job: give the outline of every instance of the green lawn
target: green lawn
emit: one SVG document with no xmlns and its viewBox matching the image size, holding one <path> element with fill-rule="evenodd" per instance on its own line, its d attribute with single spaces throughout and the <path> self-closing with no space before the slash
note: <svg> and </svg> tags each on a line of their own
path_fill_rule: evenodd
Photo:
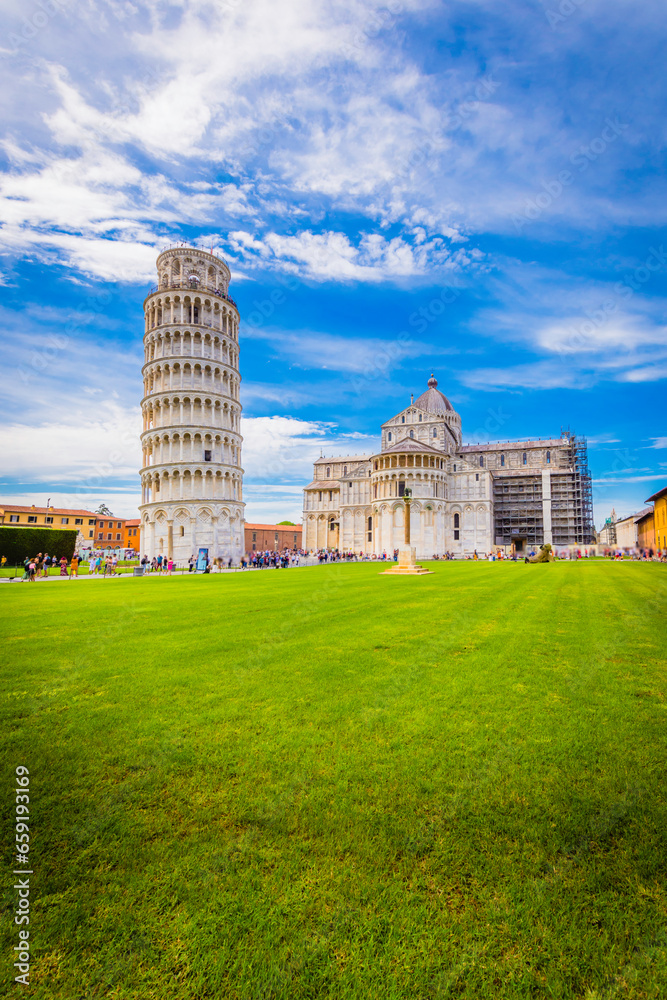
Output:
<svg viewBox="0 0 667 1000">
<path fill-rule="evenodd" d="M 4 978 L 0 994 L 52 1000 L 99 998 L 178 1000 L 522 998 L 655 998 L 667 996 L 667 696 L 665 656 L 667 565 L 584 561 L 533 566 L 517 563 L 435 563 L 428 578 L 383 578 L 373 563 L 260 573 L 73 584 L 3 585 L 3 830 L 5 850 Z M 13 775 L 17 764 L 31 769 L 32 987 L 9 987 L 14 944 Z"/>
</svg>

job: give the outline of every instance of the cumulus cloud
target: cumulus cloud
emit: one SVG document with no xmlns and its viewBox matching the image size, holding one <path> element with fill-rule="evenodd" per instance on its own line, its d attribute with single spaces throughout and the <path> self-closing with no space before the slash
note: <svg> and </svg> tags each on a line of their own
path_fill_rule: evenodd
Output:
<svg viewBox="0 0 667 1000">
<path fill-rule="evenodd" d="M 69 419 L 63 416 L 51 422 L 38 425 L 4 421 L 0 426 L 0 433 L 5 441 L 4 454 L 7 466 L 20 483 L 74 483 L 98 490 L 104 486 L 122 485 L 137 475 L 141 457 L 139 439 L 141 421 L 137 410 L 128 410 L 117 405 L 103 403 L 95 408 L 97 412 L 82 421 L 80 414 Z"/>
<path fill-rule="evenodd" d="M 535 71 L 541 60 L 560 60 L 540 11 L 520 22 L 530 39 L 523 62 L 509 65 L 496 53 L 483 73 L 469 54 L 442 72 L 426 72 L 403 43 L 406 29 L 426 24 L 441 8 L 415 0 L 376 9 L 359 0 L 341 7 L 319 0 L 299 0 L 285 8 L 267 1 L 164 5 L 154 0 L 140 5 L 92 0 L 80 5 L 62 4 L 46 30 L 31 37 L 29 70 L 20 44 L 4 70 L 18 95 L 5 147 L 10 164 L 1 211 L 8 230 L 5 246 L 14 253 L 31 253 L 44 232 L 55 229 L 85 240 L 106 237 L 151 246 L 174 235 L 182 220 L 224 228 L 236 217 L 252 223 L 251 231 L 267 232 L 269 218 L 289 221 L 290 232 L 270 232 L 261 240 L 264 252 L 283 266 L 319 280 L 383 280 L 414 276 L 453 262 L 444 241 L 463 241 L 476 231 L 511 231 L 512 214 L 543 180 L 547 185 L 582 144 L 593 140 L 609 112 L 592 88 L 584 121 L 556 107 Z M 650 101 L 627 109 L 628 93 L 619 89 L 618 102 L 633 127 L 543 211 L 537 225 L 604 218 L 648 220 L 665 201 L 652 182 L 630 200 L 607 197 L 611 182 L 621 169 L 631 166 L 650 133 L 641 129 Z M 399 236 L 383 238 L 362 226 L 356 240 L 334 230 L 293 232 L 294 218 L 326 214 L 332 208 L 403 229 Z M 109 280 L 109 267 L 66 243 L 59 248 L 63 261 Z M 515 31 L 512 12 L 495 9 L 488 15 L 479 41 L 493 49 L 493 31 Z M 262 263 L 261 250 L 245 248 L 251 263 Z M 19 8 L 10 5 L 8 16 L 20 28 Z M 427 230 L 420 243 L 409 236 L 416 226 Z M 605 30 L 616 22 L 606 9 Z M 578 31 L 587 22 L 578 12 Z"/>
<path fill-rule="evenodd" d="M 469 388 L 488 391 L 526 389 L 542 390 L 562 388 L 586 389 L 595 384 L 596 378 L 592 373 L 569 368 L 564 365 L 547 361 L 540 361 L 500 368 L 480 368 L 467 371 L 460 375 L 460 381 Z"/>
<path fill-rule="evenodd" d="M 243 462 L 247 481 L 254 483 L 299 483 L 305 485 L 312 477 L 312 465 L 322 451 L 328 454 L 361 454 L 374 452 L 378 447 L 378 438 L 357 434 L 344 434 L 333 424 L 281 416 L 247 417 L 242 420 L 243 446 Z"/>
<path fill-rule="evenodd" d="M 420 232 L 409 238 L 399 236 L 388 239 L 377 233 L 361 233 L 356 246 L 346 233 L 330 231 L 317 233 L 307 230 L 294 235 L 283 235 L 273 232 L 260 236 L 241 230 L 229 233 L 228 243 L 243 265 L 255 263 L 264 267 L 271 266 L 320 281 L 348 281 L 379 282 L 423 275 L 435 267 L 455 270 L 480 260 L 483 255 L 478 251 L 451 250 L 444 239 L 437 237 L 425 240 Z"/>
<path fill-rule="evenodd" d="M 471 323 L 471 330 L 489 340 L 523 350 L 537 356 L 537 360 L 493 370 L 486 368 L 467 372 L 462 379 L 469 387 L 589 388 L 598 382 L 611 379 L 628 382 L 653 381 L 664 377 L 667 358 L 667 335 L 662 298 L 650 294 L 653 288 L 632 285 L 633 276 L 642 266 L 642 256 L 635 261 L 624 262 L 623 279 L 593 279 L 542 265 L 506 260 L 488 280 L 495 299 L 494 305 L 478 310 Z"/>
</svg>

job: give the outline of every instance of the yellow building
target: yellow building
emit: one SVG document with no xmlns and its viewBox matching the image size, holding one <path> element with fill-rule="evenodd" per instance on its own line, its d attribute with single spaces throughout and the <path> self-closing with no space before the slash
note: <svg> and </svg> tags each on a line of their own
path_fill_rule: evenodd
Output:
<svg viewBox="0 0 667 1000">
<path fill-rule="evenodd" d="M 654 523 L 655 543 L 657 550 L 665 550 L 667 547 L 667 486 L 657 492 L 647 499 L 646 503 L 653 502 L 654 506 Z"/>
<path fill-rule="evenodd" d="M 30 527 L 41 527 L 71 529 L 76 529 L 79 533 L 78 544 L 93 542 L 97 520 L 96 514 L 86 510 L 55 508 L 51 506 L 45 507 L 14 505 L 5 503 L 0 508 L 0 524 Z"/>
<path fill-rule="evenodd" d="M 654 511 L 651 509 L 647 509 L 636 518 L 637 534 L 637 543 L 640 550 L 649 551 L 656 549 L 654 526 Z"/>
</svg>

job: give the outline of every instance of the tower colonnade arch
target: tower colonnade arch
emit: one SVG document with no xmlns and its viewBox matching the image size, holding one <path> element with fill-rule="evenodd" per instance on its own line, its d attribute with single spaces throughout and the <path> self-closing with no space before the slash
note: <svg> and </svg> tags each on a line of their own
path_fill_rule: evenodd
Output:
<svg viewBox="0 0 667 1000">
<path fill-rule="evenodd" d="M 239 311 L 227 292 L 231 274 L 223 259 L 188 246 L 168 249 L 157 258 L 158 283 L 144 299 L 145 316 L 142 414 L 141 523 L 141 552 L 151 557 L 161 554 L 182 564 L 204 548 L 209 558 L 240 559 L 244 546 L 244 518 L 239 353 L 238 341 Z"/>
</svg>

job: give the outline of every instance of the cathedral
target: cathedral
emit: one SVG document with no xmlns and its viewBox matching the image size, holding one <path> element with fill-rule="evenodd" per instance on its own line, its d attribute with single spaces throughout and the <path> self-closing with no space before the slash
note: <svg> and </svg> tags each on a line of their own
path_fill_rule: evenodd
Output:
<svg viewBox="0 0 667 1000">
<path fill-rule="evenodd" d="M 331 549 L 389 555 L 404 542 L 405 490 L 412 492 L 410 535 L 418 558 L 427 559 L 449 552 L 458 557 L 502 551 L 519 553 L 549 541 L 556 548 L 586 544 L 594 539 L 591 480 L 587 465 L 586 442 L 567 431 L 555 438 L 463 445 L 460 417 L 432 375 L 425 391 L 406 408 L 381 426 L 381 449 L 377 454 L 321 458 L 315 462 L 312 482 L 304 489 L 303 546 L 306 550 Z"/>
<path fill-rule="evenodd" d="M 315 462 L 313 480 L 304 490 L 302 545 L 305 550 L 323 549 L 388 554 L 404 542 L 405 490 L 412 494 L 410 533 L 419 558 L 426 559 L 449 552 L 460 557 L 502 549 L 516 552 L 548 542 L 559 548 L 593 541 L 592 500 L 585 441 L 566 431 L 556 438 L 487 444 L 462 444 L 461 418 L 431 375 L 426 391 L 383 425 L 378 454 L 323 458 Z M 232 272 L 222 258 L 194 247 L 180 246 L 167 249 L 157 259 L 158 282 L 144 299 L 144 334 L 142 462 L 141 551 L 151 557 L 160 553 L 183 564 L 192 556 L 240 560 L 244 547 L 244 520 L 239 351 L 239 311 L 228 290 Z"/>
</svg>

